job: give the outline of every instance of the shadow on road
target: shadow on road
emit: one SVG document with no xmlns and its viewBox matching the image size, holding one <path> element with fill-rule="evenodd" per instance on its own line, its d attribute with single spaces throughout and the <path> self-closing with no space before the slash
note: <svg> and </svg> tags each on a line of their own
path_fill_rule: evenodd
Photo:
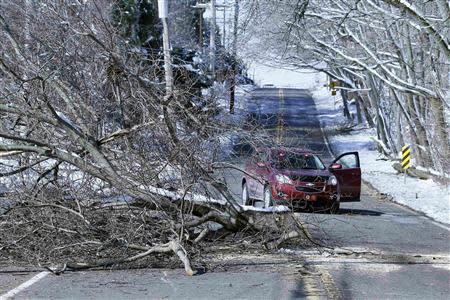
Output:
<svg viewBox="0 0 450 300">
<path fill-rule="evenodd" d="M 339 214 L 342 215 L 353 215 L 372 216 L 380 216 L 384 214 L 383 212 L 370 210 L 362 209 L 345 209 L 341 208 L 339 211 Z"/>
</svg>

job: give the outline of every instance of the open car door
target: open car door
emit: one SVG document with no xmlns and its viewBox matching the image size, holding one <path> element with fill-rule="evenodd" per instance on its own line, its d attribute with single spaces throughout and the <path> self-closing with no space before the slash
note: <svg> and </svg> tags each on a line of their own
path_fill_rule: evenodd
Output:
<svg viewBox="0 0 450 300">
<path fill-rule="evenodd" d="M 337 159 L 335 159 L 330 167 L 330 171 L 336 176 L 340 188 L 341 196 L 341 202 L 347 202 L 360 201 L 361 187 L 361 173 L 359 156 L 358 152 L 349 152 L 340 155 Z"/>
</svg>

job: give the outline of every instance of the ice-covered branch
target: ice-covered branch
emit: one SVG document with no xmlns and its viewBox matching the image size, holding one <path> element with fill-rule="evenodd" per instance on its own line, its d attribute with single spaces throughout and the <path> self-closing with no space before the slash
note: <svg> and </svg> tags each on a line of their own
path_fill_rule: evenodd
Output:
<svg viewBox="0 0 450 300">
<path fill-rule="evenodd" d="M 422 13 L 415 5 L 405 0 L 383 0 L 383 1 L 396 7 L 407 12 L 410 16 L 420 23 L 425 30 L 429 32 L 430 36 L 431 37 L 436 40 L 443 52 L 450 58 L 450 45 L 447 40 L 448 36 L 446 37 L 441 34 L 438 30 Z"/>
</svg>

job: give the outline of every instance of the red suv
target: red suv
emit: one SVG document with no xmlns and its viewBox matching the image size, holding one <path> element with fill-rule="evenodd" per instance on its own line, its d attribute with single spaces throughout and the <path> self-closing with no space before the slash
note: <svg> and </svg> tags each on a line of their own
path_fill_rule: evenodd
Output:
<svg viewBox="0 0 450 300">
<path fill-rule="evenodd" d="M 318 156 L 308 151 L 289 148 L 263 148 L 256 150 L 247 163 L 245 169 L 245 174 L 242 180 L 242 199 L 244 205 L 252 205 L 254 200 L 260 200 L 264 202 L 264 208 L 279 204 L 288 206 L 294 209 L 301 209 L 319 207 L 337 214 L 341 202 L 360 201 L 361 181 L 361 173 L 358 152 L 345 153 L 340 156 L 327 168 Z"/>
</svg>

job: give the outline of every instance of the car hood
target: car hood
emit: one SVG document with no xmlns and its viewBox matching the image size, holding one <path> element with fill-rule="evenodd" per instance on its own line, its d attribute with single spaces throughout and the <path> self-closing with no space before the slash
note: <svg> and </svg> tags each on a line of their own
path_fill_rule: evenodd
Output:
<svg viewBox="0 0 450 300">
<path fill-rule="evenodd" d="M 298 169 L 293 170 L 291 169 L 284 169 L 282 170 L 276 170 L 276 173 L 285 175 L 295 180 L 300 180 L 296 178 L 308 176 L 309 177 L 329 177 L 331 173 L 327 170 L 318 170 Z"/>
</svg>

